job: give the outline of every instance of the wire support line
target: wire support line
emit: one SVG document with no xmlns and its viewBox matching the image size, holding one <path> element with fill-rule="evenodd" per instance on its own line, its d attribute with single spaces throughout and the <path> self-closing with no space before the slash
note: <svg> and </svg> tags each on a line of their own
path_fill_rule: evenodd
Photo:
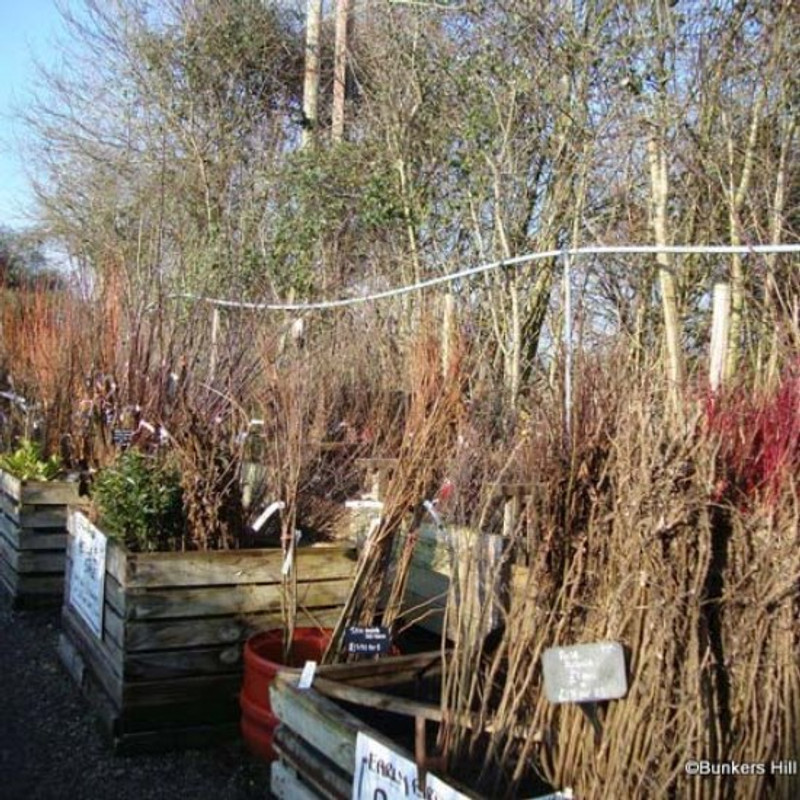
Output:
<svg viewBox="0 0 800 800">
<path fill-rule="evenodd" d="M 397 297 L 490 272 L 544 260 L 591 255 L 647 255 L 652 254 L 695 255 L 751 255 L 800 253 L 800 243 L 777 245 L 730 246 L 726 245 L 684 245 L 668 246 L 646 245 L 614 246 L 590 246 L 574 248 L 564 248 L 530 253 L 486 263 L 447 274 L 426 279 L 413 284 L 393 288 L 369 294 L 333 300 L 302 303 L 273 303 L 240 301 L 200 296 L 190 293 L 177 293 L 168 295 L 168 299 L 187 299 L 206 303 L 217 308 L 262 311 L 304 312 L 337 309 Z"/>
</svg>

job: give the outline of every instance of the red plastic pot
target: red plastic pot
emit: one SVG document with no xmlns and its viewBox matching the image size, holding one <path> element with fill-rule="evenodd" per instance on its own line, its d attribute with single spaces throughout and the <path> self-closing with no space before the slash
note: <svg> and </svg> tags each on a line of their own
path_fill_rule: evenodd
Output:
<svg viewBox="0 0 800 800">
<path fill-rule="evenodd" d="M 256 634 L 247 641 L 244 650 L 244 679 L 240 698 L 242 735 L 250 751 L 257 756 L 269 761 L 277 758 L 272 746 L 273 734 L 278 722 L 271 709 L 269 694 L 269 688 L 276 674 L 287 667 L 302 667 L 307 660 L 319 661 L 331 638 L 331 629 L 295 628 L 288 661 L 284 661 L 284 629 L 274 629 Z"/>
</svg>

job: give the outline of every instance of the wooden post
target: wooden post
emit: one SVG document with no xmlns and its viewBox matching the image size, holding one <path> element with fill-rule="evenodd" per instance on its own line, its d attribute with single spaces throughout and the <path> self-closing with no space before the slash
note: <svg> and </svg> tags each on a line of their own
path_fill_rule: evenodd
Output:
<svg viewBox="0 0 800 800">
<path fill-rule="evenodd" d="M 731 286 L 726 283 L 716 283 L 713 289 L 713 309 L 710 351 L 709 379 L 711 390 L 716 393 L 722 383 L 726 361 L 730 323 L 731 297 Z"/>
<path fill-rule="evenodd" d="M 442 375 L 446 378 L 450 366 L 454 325 L 455 303 L 454 298 L 451 292 L 447 291 L 443 298 L 441 359 L 442 363 Z"/>
<path fill-rule="evenodd" d="M 572 308 L 571 285 L 571 263 L 569 253 L 565 251 L 563 257 L 563 275 L 564 309 L 563 334 L 565 354 L 564 399 L 565 431 L 565 440 L 568 448 L 571 444 L 572 418 L 573 399 L 572 394 L 572 362 L 573 358 L 572 345 Z"/>
<path fill-rule="evenodd" d="M 210 370 L 210 380 L 213 381 L 215 377 L 217 365 L 219 340 L 220 322 L 220 311 L 218 307 L 214 306 L 212 312 L 211 342 L 210 363 L 209 372 Z"/>
</svg>

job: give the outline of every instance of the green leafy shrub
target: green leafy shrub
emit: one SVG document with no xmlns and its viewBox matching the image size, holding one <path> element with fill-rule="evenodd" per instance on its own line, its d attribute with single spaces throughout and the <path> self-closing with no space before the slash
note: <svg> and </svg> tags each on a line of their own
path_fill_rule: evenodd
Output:
<svg viewBox="0 0 800 800">
<path fill-rule="evenodd" d="M 56 455 L 52 455 L 45 460 L 42 450 L 42 446 L 38 443 L 25 439 L 13 453 L 3 454 L 0 458 L 0 468 L 21 480 L 28 480 L 47 481 L 54 480 L 62 471 L 61 459 Z"/>
<path fill-rule="evenodd" d="M 121 454 L 111 466 L 101 471 L 95 479 L 92 493 L 94 506 L 104 530 L 112 537 L 123 541 L 129 549 L 137 551 L 176 550 L 182 545 L 185 528 L 179 471 L 169 463 L 152 458 L 134 450 L 128 450 Z"/>
</svg>

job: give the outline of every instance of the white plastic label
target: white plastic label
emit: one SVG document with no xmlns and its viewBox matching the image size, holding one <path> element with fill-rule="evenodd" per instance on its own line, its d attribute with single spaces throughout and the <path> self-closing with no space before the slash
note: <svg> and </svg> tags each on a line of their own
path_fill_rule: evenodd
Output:
<svg viewBox="0 0 800 800">
<path fill-rule="evenodd" d="M 305 664 L 298 682 L 298 688 L 303 690 L 311 688 L 315 675 L 317 664 L 317 662 L 309 660 Z"/>
</svg>

